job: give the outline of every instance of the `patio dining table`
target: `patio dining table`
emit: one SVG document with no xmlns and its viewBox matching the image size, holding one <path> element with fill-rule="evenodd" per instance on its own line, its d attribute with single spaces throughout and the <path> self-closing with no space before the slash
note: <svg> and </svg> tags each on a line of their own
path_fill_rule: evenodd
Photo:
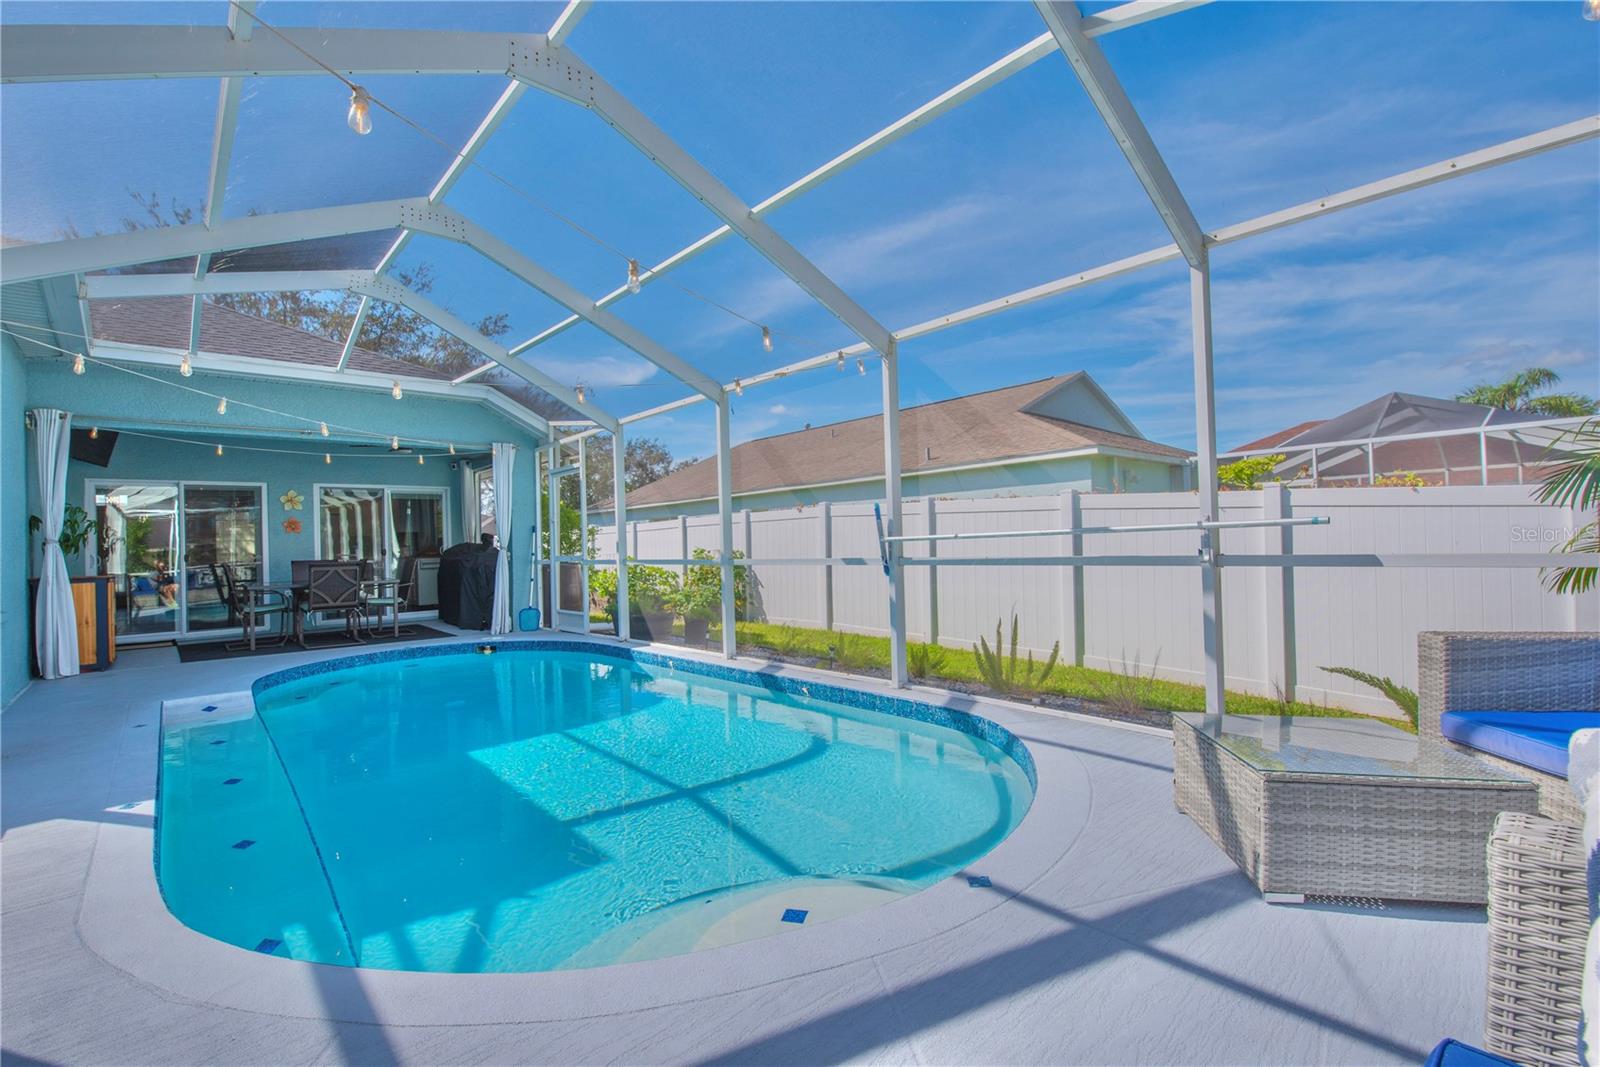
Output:
<svg viewBox="0 0 1600 1067">
<path fill-rule="evenodd" d="M 302 648 L 306 647 L 305 613 L 301 608 L 309 589 L 309 582 L 291 580 L 251 583 L 245 586 L 249 596 L 252 609 L 260 605 L 262 597 L 267 594 L 284 596 L 294 620 L 294 639 Z M 373 589 L 375 595 L 397 597 L 399 588 L 403 583 L 394 578 L 365 579 L 363 584 Z M 253 652 L 256 647 L 256 629 L 248 620 L 253 617 L 253 611 L 246 621 L 246 637 Z M 398 602 L 394 608 L 391 632 L 394 637 L 401 636 Z"/>
</svg>

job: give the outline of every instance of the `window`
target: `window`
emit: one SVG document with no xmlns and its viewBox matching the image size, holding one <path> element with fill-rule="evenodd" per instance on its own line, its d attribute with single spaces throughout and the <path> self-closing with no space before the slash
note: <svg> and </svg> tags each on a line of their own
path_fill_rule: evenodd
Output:
<svg viewBox="0 0 1600 1067">
<path fill-rule="evenodd" d="M 497 533 L 495 517 L 495 497 L 492 467 L 484 467 L 476 472 L 476 480 L 478 495 L 479 533 L 493 535 Z"/>
</svg>

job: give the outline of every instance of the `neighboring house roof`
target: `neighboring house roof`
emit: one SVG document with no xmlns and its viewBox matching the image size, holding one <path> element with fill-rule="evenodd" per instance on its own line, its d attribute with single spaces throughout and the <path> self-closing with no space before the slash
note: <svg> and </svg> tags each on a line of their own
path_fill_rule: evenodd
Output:
<svg viewBox="0 0 1600 1067">
<path fill-rule="evenodd" d="M 900 414 L 902 471 L 906 474 L 1084 450 L 1109 450 L 1132 453 L 1173 464 L 1186 460 L 1192 453 L 1144 439 L 1086 373 L 1078 372 L 904 409 Z M 732 448 L 733 494 L 741 495 L 883 477 L 883 428 L 881 416 L 873 415 L 754 440 Z M 708 458 L 684 467 L 656 481 L 627 493 L 630 508 L 713 498 L 717 493 L 716 462 Z M 1126 433 L 1045 413 L 1070 389 L 1086 391 L 1108 420 L 1134 432 Z"/>
<path fill-rule="evenodd" d="M 299 329 L 207 302 L 202 303 L 201 348 L 206 351 L 328 368 L 337 367 L 343 344 Z M 89 301 L 96 340 L 173 349 L 186 349 L 189 345 L 191 298 L 181 296 Z M 361 347 L 353 348 L 348 366 L 352 369 L 388 375 L 448 380 L 450 375 L 430 367 L 396 359 Z"/>
<path fill-rule="evenodd" d="M 1309 446 L 1319 444 L 1485 427 L 1495 428 L 1545 420 L 1547 416 L 1394 391 L 1330 419 L 1299 424 L 1240 447 L 1235 452 L 1268 448 Z"/>
<path fill-rule="evenodd" d="M 1320 425 L 1323 420 L 1309 420 L 1265 436 L 1259 439 L 1238 446 L 1232 451 L 1239 452 L 1262 450 L 1273 448 L 1301 433 Z"/>
</svg>

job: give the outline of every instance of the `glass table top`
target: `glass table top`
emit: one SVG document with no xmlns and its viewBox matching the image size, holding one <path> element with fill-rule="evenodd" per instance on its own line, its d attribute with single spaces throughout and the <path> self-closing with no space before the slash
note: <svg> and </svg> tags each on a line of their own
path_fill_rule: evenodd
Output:
<svg viewBox="0 0 1600 1067">
<path fill-rule="evenodd" d="M 1498 783 L 1526 781 L 1521 776 L 1504 771 L 1431 740 L 1423 739 L 1376 720 L 1305 716 L 1269 716 L 1225 715 L 1221 719 L 1190 712 L 1174 716 L 1259 772 L 1305 775 L 1360 776 Z"/>
</svg>

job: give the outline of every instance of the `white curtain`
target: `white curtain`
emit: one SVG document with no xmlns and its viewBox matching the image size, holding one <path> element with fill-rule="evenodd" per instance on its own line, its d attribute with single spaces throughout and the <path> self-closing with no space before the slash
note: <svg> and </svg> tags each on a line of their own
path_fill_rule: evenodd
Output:
<svg viewBox="0 0 1600 1067">
<path fill-rule="evenodd" d="M 510 567 L 507 552 L 512 524 L 513 470 L 517 447 L 510 443 L 496 442 L 492 447 L 492 471 L 497 542 L 501 549 L 497 557 L 491 633 L 498 634 L 510 633 L 512 629 L 510 586 Z"/>
<path fill-rule="evenodd" d="M 477 479 L 475 470 L 465 460 L 458 464 L 460 476 L 460 514 L 461 528 L 459 541 L 478 544 L 481 528 Z"/>
<path fill-rule="evenodd" d="M 69 412 L 42 408 L 31 411 L 38 491 L 41 509 L 43 542 L 35 617 L 35 647 L 41 674 L 46 680 L 79 674 L 79 655 L 75 610 L 65 558 L 59 544 L 67 498 L 66 489 L 71 419 Z"/>
</svg>

